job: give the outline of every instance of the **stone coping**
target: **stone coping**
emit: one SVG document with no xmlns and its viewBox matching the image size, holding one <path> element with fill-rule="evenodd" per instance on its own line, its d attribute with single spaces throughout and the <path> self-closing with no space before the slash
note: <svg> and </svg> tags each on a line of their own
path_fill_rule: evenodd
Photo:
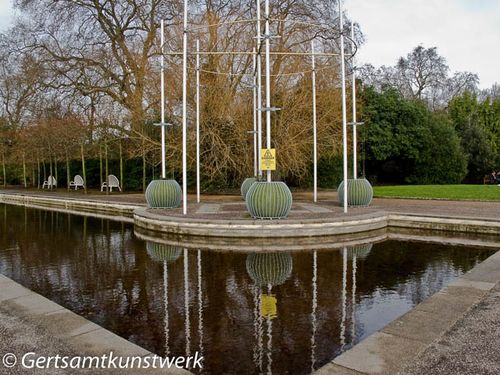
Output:
<svg viewBox="0 0 500 375">
<path fill-rule="evenodd" d="M 135 226 L 152 231 L 183 235 L 213 237 L 261 238 L 290 238 L 334 236 L 366 232 L 393 227 L 432 230 L 500 235 L 500 219 L 480 218 L 464 218 L 442 217 L 420 215 L 380 212 L 341 217 L 334 216 L 328 219 L 278 220 L 244 220 L 240 219 L 230 220 L 202 219 L 187 217 L 181 217 L 155 213 L 154 210 L 141 208 L 134 211 L 134 220 Z"/>
<path fill-rule="evenodd" d="M 114 356 L 144 357 L 154 355 L 151 352 L 121 337 L 50 300 L 24 287 L 10 278 L 0 274 L 0 301 L 2 308 L 12 314 L 48 331 L 52 337 L 61 341 L 77 356 L 100 356 L 113 352 Z M 191 374 L 188 370 L 177 369 L 134 370 L 124 371 L 130 373 L 154 373 L 177 374 Z M 60 353 L 49 353 L 54 356 Z M 95 372 L 102 373 L 96 369 Z"/>
<path fill-rule="evenodd" d="M 334 212 L 328 214 L 307 212 L 300 218 L 280 220 L 255 220 L 248 218 L 218 219 L 216 214 L 198 217 L 178 215 L 180 213 L 161 210 L 147 209 L 144 205 L 100 200 L 40 196 L 15 193 L 13 194 L 0 193 L 0 202 L 38 208 L 56 210 L 62 212 L 129 222 L 133 221 L 137 229 L 177 236 L 203 237 L 213 239 L 252 239 L 259 239 L 257 247 L 267 246 L 270 241 L 288 238 L 301 247 L 309 245 L 317 245 L 317 238 L 322 237 L 320 244 L 327 246 L 328 242 L 334 243 L 351 236 L 349 240 L 360 240 L 372 237 L 375 232 L 397 228 L 401 229 L 438 230 L 445 232 L 480 234 L 495 236 L 500 235 L 500 218 L 476 217 L 467 216 L 461 217 L 412 213 L 387 212 L 383 210 L 361 210 L 345 216 Z M 214 241 L 226 246 L 225 241 Z M 308 203 L 299 203 L 303 206 L 312 205 Z M 235 206 L 234 202 L 228 206 Z M 316 208 L 323 208 L 320 204 Z"/>
<path fill-rule="evenodd" d="M 372 334 L 349 350 L 338 356 L 332 361 L 315 372 L 318 375 L 343 375 L 364 374 L 393 375 L 398 373 L 431 344 L 436 341 L 486 295 L 492 290 L 500 279 L 500 250 L 437 293 L 427 299 L 399 318 L 393 321 L 380 330 Z"/>
</svg>

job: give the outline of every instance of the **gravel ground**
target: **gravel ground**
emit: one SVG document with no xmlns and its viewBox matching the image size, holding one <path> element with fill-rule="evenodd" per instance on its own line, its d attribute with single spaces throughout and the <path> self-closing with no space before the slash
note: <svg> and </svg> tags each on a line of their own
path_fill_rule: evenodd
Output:
<svg viewBox="0 0 500 375">
<path fill-rule="evenodd" d="M 36 370 L 28 369 L 24 369 L 19 363 L 24 354 L 30 352 L 34 352 L 39 356 L 53 356 L 57 354 L 64 356 L 72 356 L 77 355 L 69 350 L 66 344 L 54 338 L 50 333 L 28 321 L 15 316 L 8 312 L 0 306 L 0 357 L 4 357 L 8 352 L 17 355 L 17 365 L 12 368 L 6 368 L 0 359 L 0 374 L 7 374 L 11 375 L 24 374 L 33 374 Z M 50 375 L 67 374 L 64 370 L 56 369 L 52 368 L 47 370 L 37 369 L 36 374 Z M 72 370 L 72 373 L 79 374 L 87 374 L 91 372 L 81 370 L 80 371 Z"/>
<path fill-rule="evenodd" d="M 465 315 L 447 332 L 443 335 L 439 341 L 431 345 L 423 352 L 405 369 L 398 375 L 422 375 L 426 374 L 433 375 L 448 374 L 459 375 L 500 375 L 500 281 L 496 286 L 480 303 L 475 306 Z"/>
</svg>

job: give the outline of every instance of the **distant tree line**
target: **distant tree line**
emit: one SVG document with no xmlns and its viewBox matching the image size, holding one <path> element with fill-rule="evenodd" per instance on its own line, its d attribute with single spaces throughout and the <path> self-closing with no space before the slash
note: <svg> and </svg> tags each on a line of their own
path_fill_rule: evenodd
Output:
<svg viewBox="0 0 500 375">
<path fill-rule="evenodd" d="M 476 75 L 468 72 L 457 72 L 450 76 L 448 67 L 444 58 L 438 55 L 435 48 L 426 49 L 419 45 L 405 58 L 401 57 L 395 67 L 382 67 L 378 69 L 369 66 L 363 68 L 362 117 L 366 123 L 366 173 L 372 180 L 387 183 L 437 184 L 469 182 L 474 183 L 482 182 L 485 175 L 500 168 L 500 87 L 496 84 L 490 89 L 482 91 L 477 89 L 478 79 Z"/>
<path fill-rule="evenodd" d="M 181 1 L 159 1 L 27 0 L 15 2 L 20 16 L 11 30 L 0 35 L 0 180 L 2 185 L 15 184 L 38 188 L 49 175 L 57 176 L 59 188 L 66 186 L 75 174 L 84 175 L 88 187 L 99 187 L 108 174 L 115 174 L 128 190 L 142 190 L 151 179 L 159 177 L 160 153 L 160 129 L 152 125 L 160 120 L 159 67 L 159 20 L 166 20 L 166 51 L 181 51 Z M 437 183 L 476 182 L 493 168 L 499 169 L 499 88 L 496 84 L 490 90 L 479 91 L 477 75 L 466 72 L 450 73 L 445 60 L 434 48 L 426 49 L 419 46 L 392 67 L 360 66 L 358 78 L 359 120 L 366 122 L 359 130 L 360 170 L 376 183 Z M 252 113 L 252 57 L 247 55 L 210 55 L 202 58 L 201 87 L 201 160 L 202 186 L 204 192 L 238 188 L 243 179 L 253 174 Z M 275 176 L 296 187 L 309 187 L 312 182 L 312 116 L 311 69 L 309 57 L 273 55 L 271 71 L 272 104 L 282 110 L 272 115 L 273 146 L 277 149 L 278 170 Z M 308 52 L 313 38 L 318 52 L 338 52 L 335 1 L 319 0 L 270 1 L 272 18 L 272 32 L 280 37 L 273 41 L 273 50 L 284 53 L 291 51 Z M 320 187 L 336 187 L 342 176 L 341 99 L 337 57 L 317 59 L 317 96 L 319 169 Z M 190 51 L 194 50 L 195 39 L 200 38 L 202 49 L 214 52 L 252 50 L 255 44 L 255 24 L 240 22 L 255 12 L 255 2 L 239 1 L 203 1 L 192 4 L 192 22 L 212 26 L 190 32 Z M 167 121 L 175 125 L 167 129 L 167 176 L 180 179 L 181 153 L 180 105 L 181 101 L 181 58 L 170 54 L 166 59 L 166 103 Z M 194 102 L 194 82 L 192 78 L 188 88 L 188 185 L 193 186 L 195 173 Z M 188 63 L 189 72 L 193 75 L 194 57 L 191 53 Z M 364 38 L 356 24 L 356 41 L 361 44 Z M 310 28 L 307 23 L 331 25 L 323 28 Z M 348 61 L 348 74 L 353 65 Z"/>
</svg>

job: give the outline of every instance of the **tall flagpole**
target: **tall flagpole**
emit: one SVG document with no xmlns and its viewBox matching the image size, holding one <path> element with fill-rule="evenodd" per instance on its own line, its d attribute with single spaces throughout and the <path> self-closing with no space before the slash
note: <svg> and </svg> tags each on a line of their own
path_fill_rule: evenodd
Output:
<svg viewBox="0 0 500 375">
<path fill-rule="evenodd" d="M 253 79 L 253 124 L 253 137 L 254 159 L 254 176 L 257 176 L 258 172 L 258 168 L 257 149 L 258 145 L 257 144 L 257 117 L 260 112 L 258 111 L 257 98 L 257 88 L 256 65 L 256 50 L 254 47 L 253 52 L 253 68 L 254 72 Z"/>
<path fill-rule="evenodd" d="M 261 45 L 261 23 L 260 19 L 261 15 L 261 5 L 260 0 L 256 0 L 256 7 L 257 29 L 257 63 L 256 67 L 257 79 L 257 131 L 258 165 L 258 173 L 259 177 L 262 177 L 262 172 L 260 160 L 261 160 L 262 138 L 262 114 L 261 110 L 262 104 L 262 78 L 261 55 L 260 51 Z"/>
<path fill-rule="evenodd" d="M 164 88 L 165 90 L 164 73 L 164 21 L 162 18 L 161 23 L 161 178 L 164 179 L 166 178 L 166 169 L 165 160 L 166 156 L 165 145 L 165 95 Z"/>
<path fill-rule="evenodd" d="M 265 0 L 265 54 L 266 86 L 266 146 L 269 150 L 271 147 L 271 97 L 270 86 L 271 82 L 270 71 L 270 33 L 269 10 L 269 0 Z M 271 170 L 267 170 L 267 182 L 271 182 Z"/>
<path fill-rule="evenodd" d="M 183 186 L 182 190 L 183 196 L 183 214 L 187 215 L 187 45 L 188 11 L 188 1 L 184 0 L 184 11 L 183 34 L 183 69 L 182 78 L 183 89 L 182 122 L 182 166 Z"/>
<path fill-rule="evenodd" d="M 316 102 L 316 82 L 315 59 L 315 54 L 314 39 L 311 42 L 311 53 L 312 75 L 312 93 L 313 115 L 313 201 L 317 203 L 317 125 Z"/>
<path fill-rule="evenodd" d="M 344 207 L 344 213 L 347 213 L 348 197 L 347 199 L 348 189 L 348 177 L 347 154 L 347 126 L 346 103 L 346 95 L 345 72 L 345 60 L 343 28 L 342 0 L 339 0 L 339 12 L 340 32 L 341 66 L 342 99 L 342 120 L 343 142 L 343 171 L 344 193 L 343 199 Z"/>
<path fill-rule="evenodd" d="M 200 203 L 200 58 L 199 53 L 200 45 L 199 40 L 196 40 L 196 183 L 197 199 L 197 203 Z"/>
<path fill-rule="evenodd" d="M 353 127 L 353 178 L 357 180 L 357 130 L 356 125 L 357 120 L 356 115 L 356 68 L 354 62 L 354 56 L 352 56 L 352 109 L 353 113 L 352 117 Z M 351 20 L 351 39 L 352 53 L 354 53 L 355 44 L 354 41 L 354 24 Z"/>
</svg>

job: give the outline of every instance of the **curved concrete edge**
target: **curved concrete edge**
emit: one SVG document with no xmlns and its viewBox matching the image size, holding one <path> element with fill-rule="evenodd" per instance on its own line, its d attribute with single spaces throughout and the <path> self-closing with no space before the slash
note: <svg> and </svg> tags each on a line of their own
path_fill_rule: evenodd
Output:
<svg viewBox="0 0 500 375">
<path fill-rule="evenodd" d="M 274 221 L 239 220 L 206 220 L 163 215 L 157 214 L 146 209 L 141 208 L 134 211 L 134 222 L 136 226 L 150 231 L 168 233 L 176 235 L 183 235 L 213 237 L 262 238 L 289 238 L 331 236 L 362 233 L 387 228 L 407 228 L 438 231 L 445 231 L 496 235 L 500 234 L 500 220 L 488 219 L 456 218 L 416 215 L 405 215 L 381 212 L 380 213 L 345 217 L 334 217 L 330 220 L 311 220 L 294 221 L 290 220 Z"/>
<path fill-rule="evenodd" d="M 152 356 L 151 352 L 125 339 L 44 297 L 24 287 L 8 277 L 0 274 L 0 302 L 3 309 L 48 331 L 50 335 L 68 345 L 76 355 L 87 356 L 101 356 L 112 352 L 117 356 L 141 357 Z M 192 374 L 188 371 L 180 369 L 144 370 L 148 373 L 184 374 Z M 134 373 L 143 373 L 136 369 L 130 371 Z M 54 355 L 59 353 L 50 353 Z"/>
<path fill-rule="evenodd" d="M 478 218 L 459 218 L 438 216 L 420 215 L 405 215 L 393 213 L 388 215 L 388 226 L 391 227 L 412 228 L 447 231 L 472 233 L 493 234 L 500 234 L 500 219 Z"/>
<path fill-rule="evenodd" d="M 488 293 L 500 279 L 500 250 L 447 286 L 380 330 L 374 333 L 315 372 L 319 375 L 342 375 L 363 374 L 393 375 L 399 372 L 430 345 L 437 340 L 446 332 Z"/>
<path fill-rule="evenodd" d="M 134 210 L 134 225 L 152 231 L 172 233 L 172 234 L 210 237 L 269 238 L 327 236 L 351 233 L 364 232 L 380 229 L 387 226 L 386 216 L 380 215 L 371 215 L 367 217 L 330 221 L 317 221 L 309 220 L 297 221 L 285 220 L 279 221 L 243 220 L 205 220 L 159 215 L 142 208 Z"/>
<path fill-rule="evenodd" d="M 238 238 L 234 237 L 226 238 L 194 236 L 171 236 L 167 233 L 161 233 L 150 231 L 135 227 L 134 230 L 134 235 L 143 241 L 181 248 L 210 250 L 216 252 L 241 252 L 241 253 L 290 251 L 297 252 L 315 250 L 319 251 L 324 250 L 341 249 L 348 247 L 379 242 L 383 241 L 388 238 L 385 229 L 361 233 L 355 236 L 351 234 L 343 236 L 315 237 L 297 238 L 295 237 L 276 240 L 276 238 Z"/>
<path fill-rule="evenodd" d="M 44 196 L 36 196 L 21 194 L 10 194 L 0 193 L 0 203 L 16 204 L 34 208 L 48 209 L 61 212 L 129 222 L 134 222 L 137 227 L 159 233 L 166 233 L 181 236 L 193 236 L 211 238 L 246 238 L 250 239 L 267 238 L 271 239 L 282 238 L 314 238 L 330 236 L 343 236 L 350 235 L 368 237 L 368 232 L 394 228 L 401 228 L 450 232 L 482 234 L 495 236 L 500 235 L 500 219 L 461 217 L 449 217 L 441 216 L 379 212 L 349 216 L 333 216 L 327 219 L 281 220 L 266 221 L 249 219 L 223 220 L 212 220 L 178 216 L 161 215 L 149 210 L 143 206 L 112 202 L 67 198 L 63 199 Z"/>
</svg>

